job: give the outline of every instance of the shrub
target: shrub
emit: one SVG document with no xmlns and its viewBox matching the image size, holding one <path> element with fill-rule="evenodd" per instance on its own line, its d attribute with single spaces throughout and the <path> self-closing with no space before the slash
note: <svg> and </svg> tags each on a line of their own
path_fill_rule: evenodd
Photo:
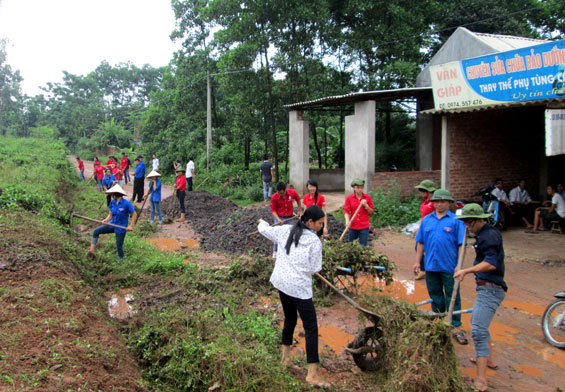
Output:
<svg viewBox="0 0 565 392">
<path fill-rule="evenodd" d="M 83 160 L 93 160 L 95 156 L 94 152 L 90 150 L 80 150 L 77 155 Z"/>
<path fill-rule="evenodd" d="M 384 226 L 400 227 L 419 220 L 420 216 L 419 207 L 419 201 L 417 198 L 401 199 L 400 194 L 400 189 L 398 185 L 393 182 L 386 191 L 382 188 L 377 188 L 370 192 L 373 202 L 375 211 L 371 218 L 371 224 L 375 227 L 386 227 Z"/>
</svg>

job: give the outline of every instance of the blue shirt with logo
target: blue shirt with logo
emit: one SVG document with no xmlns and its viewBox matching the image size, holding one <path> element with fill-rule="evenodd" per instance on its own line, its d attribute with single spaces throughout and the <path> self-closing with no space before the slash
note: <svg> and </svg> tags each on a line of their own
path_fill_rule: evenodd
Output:
<svg viewBox="0 0 565 392">
<path fill-rule="evenodd" d="M 425 254 L 424 261 L 426 271 L 435 272 L 439 272 L 454 273 L 457 264 L 459 247 L 464 241 L 463 235 L 465 230 L 464 222 L 453 218 L 456 216 L 452 212 L 448 211 L 440 220 L 434 212 L 426 216 L 422 221 L 416 237 L 416 242 L 424 245 L 424 250 Z"/>
<path fill-rule="evenodd" d="M 121 226 L 127 227 L 129 215 L 135 212 L 133 205 L 128 201 L 123 198 L 121 198 L 118 203 L 114 200 L 110 201 L 109 209 L 112 214 L 112 219 L 110 223 Z M 115 233 L 126 233 L 126 230 L 117 228 L 113 228 Z"/>
<path fill-rule="evenodd" d="M 116 180 L 115 176 L 112 174 L 108 177 L 105 176 L 102 180 L 102 183 L 106 190 L 110 189 Z"/>
<path fill-rule="evenodd" d="M 142 160 L 135 168 L 135 178 L 143 178 L 145 175 L 146 169 L 145 164 Z"/>
<path fill-rule="evenodd" d="M 150 201 L 155 202 L 160 202 L 161 200 L 161 181 L 157 178 L 155 181 L 155 189 L 153 189 L 153 183 L 151 183 L 149 188 L 151 193 Z"/>
</svg>

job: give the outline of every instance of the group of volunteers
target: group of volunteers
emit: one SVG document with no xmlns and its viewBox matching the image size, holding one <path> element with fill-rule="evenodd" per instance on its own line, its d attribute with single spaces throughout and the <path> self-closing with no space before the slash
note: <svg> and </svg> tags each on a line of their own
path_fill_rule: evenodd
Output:
<svg viewBox="0 0 565 392">
<path fill-rule="evenodd" d="M 471 333 L 475 348 L 475 357 L 470 360 L 477 365 L 477 375 L 474 381 L 475 387 L 480 391 L 486 391 L 488 387 L 486 376 L 487 367 L 496 371 L 497 367 L 492 355 L 489 328 L 496 311 L 504 299 L 508 288 L 504 280 L 505 271 L 503 241 L 499 231 L 487 224 L 487 219 L 492 215 L 485 212 L 479 204 L 473 203 L 464 205 L 460 215 L 455 215 L 455 200 L 447 189 L 439 189 L 432 180 L 425 180 L 416 186 L 423 200 L 420 207 L 421 220 L 416 239 L 416 260 L 413 266 L 414 274 L 419 278 L 425 276 L 426 286 L 432 302 L 432 310 L 437 313 L 444 313 L 449 308 L 456 279 L 462 281 L 467 274 L 474 273 L 477 293 L 471 317 Z M 461 246 L 465 246 L 467 239 L 466 230 L 473 234 L 476 240 L 474 245 L 476 256 L 472 267 L 456 271 Z M 455 313 L 452 318 L 453 338 L 460 344 L 468 344 L 467 338 L 461 328 L 461 316 Z M 461 310 L 461 303 L 459 288 L 455 298 L 454 311 Z"/>
<path fill-rule="evenodd" d="M 124 259 L 123 245 L 125 238 L 126 232 L 131 230 L 137 219 L 133 202 L 141 202 L 149 196 L 150 222 L 154 223 L 157 216 L 160 228 L 163 222 L 161 207 L 161 196 L 162 184 L 160 179 L 161 175 L 158 171 L 159 167 L 159 159 L 153 153 L 152 170 L 146 177 L 146 168 L 142 155 L 136 156 L 133 183 L 133 193 L 130 202 L 124 198 L 127 194 L 122 187 L 122 178 L 125 178 L 125 183 L 131 182 L 129 175 L 130 162 L 126 153 L 122 153 L 122 158 L 119 167 L 113 155 L 109 158 L 105 168 L 96 157 L 94 161 L 94 175 L 99 186 L 99 190 L 107 195 L 107 205 L 110 212 L 102 222 L 106 225 L 94 229 L 89 250 L 89 255 L 94 255 L 96 245 L 101 234 L 115 233 L 116 247 L 119 259 Z M 190 181 L 183 175 L 184 169 L 175 160 L 174 165 L 177 176 L 174 189 L 181 206 L 181 218 L 177 221 L 182 222 L 185 216 L 184 199 L 187 182 L 190 186 L 189 190 L 192 190 L 192 180 L 194 176 L 194 163 L 191 157 L 186 167 L 190 170 Z M 81 176 L 84 180 L 84 163 L 77 157 L 78 165 Z M 147 194 L 144 194 L 145 178 L 150 182 Z M 128 226 L 129 215 L 133 215 L 131 222 Z"/>
</svg>

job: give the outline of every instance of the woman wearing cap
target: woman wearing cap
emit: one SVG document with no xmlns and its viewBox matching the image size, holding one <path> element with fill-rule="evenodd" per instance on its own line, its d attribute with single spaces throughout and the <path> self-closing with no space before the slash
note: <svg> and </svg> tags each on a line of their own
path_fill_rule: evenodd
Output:
<svg viewBox="0 0 565 392">
<path fill-rule="evenodd" d="M 359 207 L 359 210 L 355 218 L 351 223 L 348 234 L 350 243 L 351 242 L 358 238 L 360 244 L 366 246 L 368 242 L 368 237 L 370 224 L 369 215 L 374 214 L 374 208 L 372 200 L 369 195 L 364 193 L 364 187 L 365 181 L 361 179 L 355 179 L 351 184 L 354 190 L 354 193 L 348 196 L 345 201 L 344 207 L 345 221 L 347 227 L 358 209 Z"/>
<path fill-rule="evenodd" d="M 159 222 L 159 226 L 163 225 L 162 224 L 162 213 L 160 208 L 161 196 L 161 186 L 160 175 L 157 171 L 153 170 L 147 177 L 150 182 L 149 188 L 150 198 L 150 219 L 151 223 L 154 223 L 154 218 L 156 213 L 158 214 Z"/>
<path fill-rule="evenodd" d="M 277 253 L 275 265 L 269 281 L 278 291 L 284 314 L 284 324 L 282 334 L 281 361 L 284 366 L 290 364 L 290 349 L 293 343 L 293 336 L 297 320 L 297 311 L 300 316 L 305 331 L 306 349 L 306 355 L 308 366 L 306 382 L 318 387 L 327 388 L 332 387 L 318 371 L 319 360 L 318 347 L 318 327 L 316 313 L 313 301 L 312 282 L 312 275 L 322 269 L 322 244 L 316 232 L 322 229 L 325 214 L 318 206 L 309 206 L 298 221 L 293 225 L 270 226 L 265 220 L 259 220 L 258 230 L 264 236 L 278 245 L 283 250 Z"/>
<path fill-rule="evenodd" d="M 435 208 L 433 202 L 431 201 L 434 191 L 438 189 L 436 184 L 430 180 L 424 180 L 414 188 L 418 189 L 418 190 L 423 201 L 420 206 L 421 220 L 426 216 L 434 212 Z M 425 269 L 424 256 L 421 257 L 420 264 L 420 270 L 414 279 L 419 280 L 425 278 Z"/>
<path fill-rule="evenodd" d="M 316 181 L 310 178 L 307 182 L 307 187 L 308 193 L 304 196 L 302 204 L 303 209 L 306 210 L 310 206 L 315 205 L 322 209 L 325 215 L 324 220 L 324 224 L 323 231 L 317 234 L 319 235 L 323 234 L 324 236 L 328 236 L 328 226 L 327 217 L 326 202 L 324 196 L 318 193 L 318 185 Z"/>
<path fill-rule="evenodd" d="M 454 218 L 463 220 L 469 231 L 475 234 L 476 241 L 474 245 L 476 256 L 472 267 L 460 270 L 454 274 L 454 278 L 459 278 L 462 283 L 466 274 L 475 273 L 476 290 L 477 294 L 471 319 L 472 335 L 475 347 L 475 357 L 470 361 L 477 364 L 477 376 L 473 382 L 478 391 L 486 391 L 488 387 L 486 376 L 487 367 L 494 370 L 498 368 L 493 359 L 489 328 L 496 311 L 504 299 L 508 288 L 504 280 L 505 271 L 503 241 L 500 232 L 487 224 L 486 219 L 492 215 L 484 212 L 481 206 L 475 203 L 471 203 L 464 206 L 461 216 Z"/>
<path fill-rule="evenodd" d="M 174 187 L 174 191 L 179 201 L 181 213 L 181 217 L 176 222 L 185 222 L 185 207 L 184 203 L 186 187 L 188 182 L 184 176 L 184 169 L 180 166 L 175 169 L 177 175 L 176 180 Z"/>
<path fill-rule="evenodd" d="M 92 235 L 91 244 L 88 252 L 91 256 L 95 254 L 95 247 L 101 234 L 115 233 L 116 249 L 120 259 L 124 258 L 123 244 L 126 236 L 126 230 L 131 231 L 133 226 L 127 224 L 130 213 L 132 216 L 132 222 L 136 220 L 137 214 L 133 206 L 130 202 L 124 199 L 124 196 L 127 196 L 126 192 L 122 189 L 122 187 L 116 184 L 105 193 L 111 195 L 112 200 L 109 206 L 109 215 L 102 221 L 105 223 L 111 223 L 120 226 L 126 227 L 126 229 L 121 229 L 106 225 L 96 228 Z"/>
</svg>

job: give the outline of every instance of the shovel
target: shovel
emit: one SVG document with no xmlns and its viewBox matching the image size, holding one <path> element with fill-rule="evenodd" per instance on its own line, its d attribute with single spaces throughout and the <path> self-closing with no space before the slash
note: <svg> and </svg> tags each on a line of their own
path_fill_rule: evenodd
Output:
<svg viewBox="0 0 565 392">
<path fill-rule="evenodd" d="M 117 228 L 127 230 L 127 228 L 123 226 L 116 225 L 111 223 L 106 223 L 102 221 L 90 218 L 72 213 L 72 215 L 70 216 L 97 223 L 104 225 L 106 225 Z"/>
<path fill-rule="evenodd" d="M 354 214 L 347 225 L 346 226 L 342 234 L 339 239 L 339 241 L 342 241 L 343 238 L 349 229 L 351 225 L 358 213 L 362 205 L 360 204 L 356 210 Z"/>
<path fill-rule="evenodd" d="M 141 215 L 145 204 L 151 192 L 149 190 L 148 192 L 145 196 L 144 194 L 143 202 L 141 206 L 139 214 L 137 214 L 137 216 L 134 221 L 133 219 L 132 226 L 133 226 L 136 224 L 139 219 L 139 218 Z"/>
<path fill-rule="evenodd" d="M 455 301 L 460 284 L 460 279 L 456 279 L 454 285 L 449 308 L 447 315 L 447 322 L 450 326 L 452 321 Z M 464 260 L 465 254 L 465 247 L 466 249 L 465 243 L 467 239 L 467 228 L 465 227 L 463 238 L 463 243 L 460 250 L 459 254 L 458 263 L 455 272 L 460 271 Z"/>
<path fill-rule="evenodd" d="M 278 222 L 271 225 L 269 226 L 272 227 L 284 224 L 286 222 L 297 218 L 299 216 L 295 215 L 291 216 L 293 217 L 283 220 L 282 220 Z M 259 231 L 255 231 L 247 235 L 248 236 L 254 235 L 259 233 Z"/>
</svg>

